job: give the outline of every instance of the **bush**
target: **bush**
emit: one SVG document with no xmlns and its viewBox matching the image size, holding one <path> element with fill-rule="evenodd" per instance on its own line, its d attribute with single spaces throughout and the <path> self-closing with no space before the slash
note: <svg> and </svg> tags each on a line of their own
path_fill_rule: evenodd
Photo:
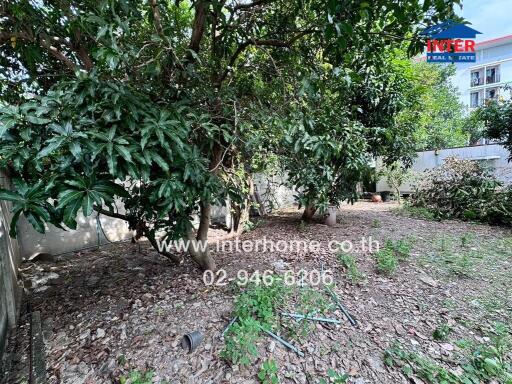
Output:
<svg viewBox="0 0 512 384">
<path fill-rule="evenodd" d="M 448 158 L 441 167 L 425 172 L 425 174 L 417 184 L 411 202 L 412 207 L 427 209 L 437 218 L 457 218 L 467 220 L 476 220 L 493 224 L 512 225 L 512 187 L 506 187 L 487 170 L 480 166 L 477 162 L 469 160 L 462 160 L 455 158 Z"/>
</svg>

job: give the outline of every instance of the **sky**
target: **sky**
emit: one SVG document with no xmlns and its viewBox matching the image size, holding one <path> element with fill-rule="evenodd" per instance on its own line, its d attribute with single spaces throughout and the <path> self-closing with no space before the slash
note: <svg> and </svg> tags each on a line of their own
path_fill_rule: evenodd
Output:
<svg viewBox="0 0 512 384">
<path fill-rule="evenodd" d="M 471 27 L 482 33 L 481 35 L 477 35 L 476 41 L 488 40 L 506 35 L 512 34 L 512 0 L 463 0 L 463 9 L 456 12 L 471 23 Z"/>
</svg>

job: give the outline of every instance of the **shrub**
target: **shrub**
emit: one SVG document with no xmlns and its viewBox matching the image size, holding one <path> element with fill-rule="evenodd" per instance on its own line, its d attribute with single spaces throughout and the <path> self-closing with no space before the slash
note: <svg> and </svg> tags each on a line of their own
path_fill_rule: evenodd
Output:
<svg viewBox="0 0 512 384">
<path fill-rule="evenodd" d="M 278 305 L 284 301 L 289 292 L 281 279 L 277 278 L 272 280 L 271 285 L 258 284 L 254 283 L 247 286 L 239 293 L 235 300 L 234 307 L 237 320 L 229 329 L 226 335 L 225 343 L 225 347 L 221 352 L 221 356 L 235 364 L 248 365 L 258 356 L 257 343 L 262 329 L 270 329 L 277 324 L 277 315 L 276 310 Z"/>
<path fill-rule="evenodd" d="M 426 209 L 438 218 L 457 218 L 467 220 L 476 220 L 495 224 L 512 225 L 512 187 L 504 187 L 502 183 L 487 170 L 474 161 L 454 158 L 448 158 L 441 167 L 425 172 L 424 176 L 417 184 L 411 202 L 412 206 Z"/>
</svg>

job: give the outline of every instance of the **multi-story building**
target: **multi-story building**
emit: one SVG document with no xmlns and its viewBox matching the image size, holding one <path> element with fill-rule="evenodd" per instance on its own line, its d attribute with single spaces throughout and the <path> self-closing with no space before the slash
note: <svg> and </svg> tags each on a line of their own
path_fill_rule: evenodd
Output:
<svg viewBox="0 0 512 384">
<path fill-rule="evenodd" d="M 461 102 L 471 110 L 483 104 L 490 99 L 509 98 L 512 94 L 505 88 L 508 84 L 512 89 L 512 34 L 502 37 L 477 43 L 475 47 L 476 55 L 476 63 L 455 63 L 457 69 L 452 81 L 458 89 Z M 413 171 L 420 172 L 440 166 L 447 157 L 455 157 L 476 161 L 493 170 L 496 177 L 506 184 L 512 184 L 512 162 L 508 162 L 510 152 L 502 145 L 482 138 L 476 145 L 454 148 L 441 148 L 418 152 L 412 166 Z M 376 192 L 390 191 L 391 189 L 384 178 L 380 178 L 377 183 Z M 400 189 L 401 193 L 407 194 L 412 192 L 413 188 L 412 183 L 404 183 Z M 376 170 L 382 169 L 382 159 L 377 159 Z"/>
<path fill-rule="evenodd" d="M 477 43 L 475 48 L 476 52 L 476 63 L 456 63 L 457 70 L 453 80 L 454 84 L 458 87 L 462 103 L 470 109 L 476 108 L 484 103 L 488 99 L 506 98 L 510 97 L 510 92 L 504 89 L 507 84 L 512 86 L 512 35 L 508 35 L 502 37 Z"/>
</svg>

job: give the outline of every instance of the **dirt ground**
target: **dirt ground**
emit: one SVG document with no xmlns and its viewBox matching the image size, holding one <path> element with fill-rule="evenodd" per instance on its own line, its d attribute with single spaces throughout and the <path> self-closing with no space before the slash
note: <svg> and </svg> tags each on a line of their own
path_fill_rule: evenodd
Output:
<svg viewBox="0 0 512 384">
<path fill-rule="evenodd" d="M 343 321 L 340 325 L 316 326 L 306 335 L 293 341 L 306 355 L 300 357 L 269 338 L 259 340 L 260 356 L 250 367 L 232 366 L 218 355 L 225 345 L 220 336 L 232 317 L 234 293 L 230 286 L 205 286 L 201 272 L 189 263 L 176 267 L 158 255 L 146 244 L 115 244 L 63 258 L 55 263 L 24 263 L 22 271 L 29 294 L 31 309 L 41 311 L 46 348 L 49 383 L 117 383 L 120 377 L 134 370 L 154 372 L 153 382 L 185 383 L 258 383 L 257 374 L 262 361 L 270 357 L 277 361 L 281 383 L 316 383 L 330 369 L 350 375 L 350 383 L 405 383 L 410 381 L 396 369 L 387 367 L 383 361 L 384 351 L 395 343 L 417 350 L 438 362 L 449 361 L 458 348 L 454 343 L 435 341 L 431 335 L 439 324 L 448 323 L 453 329 L 452 338 L 482 340 L 484 328 L 496 320 L 511 324 L 512 312 L 512 234 L 510 230 L 456 221 L 428 221 L 398 214 L 394 204 L 361 202 L 340 208 L 336 227 L 328 227 L 319 223 L 301 225 L 299 212 L 295 210 L 282 211 L 264 219 L 252 230 L 242 235 L 241 239 L 318 240 L 324 249 L 316 252 L 262 253 L 223 252 L 215 254 L 217 265 L 225 270 L 229 278 L 235 278 L 238 270 L 331 270 L 336 286 L 336 292 L 358 323 L 358 327 L 352 327 L 338 310 L 331 315 Z M 389 239 L 407 239 L 412 245 L 411 255 L 390 277 L 376 273 L 374 254 L 354 249 L 358 267 L 365 277 L 360 283 L 351 283 L 343 266 L 326 244 L 331 240 L 350 240 L 357 245 L 363 236 L 371 236 L 382 244 Z M 23 314 L 18 343 L 17 377 L 11 381 L 22 383 L 26 375 L 26 325 Z M 206 337 L 194 353 L 188 354 L 180 346 L 182 335 L 193 330 L 200 330 Z"/>
</svg>

